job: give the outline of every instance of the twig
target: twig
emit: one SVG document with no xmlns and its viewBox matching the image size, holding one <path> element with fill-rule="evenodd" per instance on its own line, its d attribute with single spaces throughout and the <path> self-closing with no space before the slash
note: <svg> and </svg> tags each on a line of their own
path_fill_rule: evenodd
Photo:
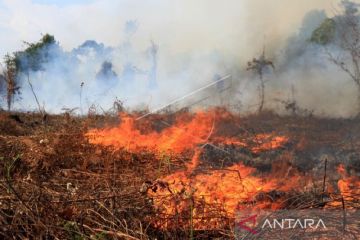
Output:
<svg viewBox="0 0 360 240">
<path fill-rule="evenodd" d="M 324 196 L 326 184 L 326 180 L 327 166 L 327 156 L 325 159 L 324 173 L 323 182 L 322 198 L 322 202 L 324 202 Z"/>
<path fill-rule="evenodd" d="M 343 232 L 345 232 L 346 228 L 346 214 L 345 201 L 343 197 L 343 196 L 341 197 L 343 212 Z"/>
<path fill-rule="evenodd" d="M 39 109 L 39 112 L 44 115 L 44 112 L 43 112 L 40 104 L 36 94 L 34 90 L 33 86 L 30 80 L 29 72 L 27 72 L 27 80 L 31 90 L 33 94 Z"/>
</svg>

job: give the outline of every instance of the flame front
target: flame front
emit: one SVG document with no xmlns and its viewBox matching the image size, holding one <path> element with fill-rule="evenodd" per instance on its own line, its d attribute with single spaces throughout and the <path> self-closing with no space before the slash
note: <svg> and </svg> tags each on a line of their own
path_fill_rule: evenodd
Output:
<svg viewBox="0 0 360 240">
<path fill-rule="evenodd" d="M 283 207 L 284 200 L 278 192 L 304 188 L 309 183 L 308 178 L 298 172 L 291 174 L 287 173 L 282 175 L 277 172 L 259 173 L 256 169 L 238 161 L 227 167 L 210 167 L 205 169 L 201 166 L 202 158 L 206 144 L 222 151 L 221 146 L 233 146 L 246 149 L 252 154 L 256 155 L 269 151 L 273 151 L 281 148 L 290 141 L 287 136 L 281 136 L 270 132 L 250 135 L 226 136 L 219 134 L 217 127 L 219 122 L 225 122 L 232 118 L 230 113 L 217 110 L 201 111 L 192 114 L 188 112 L 177 114 L 172 124 L 165 123 L 167 127 L 155 132 L 151 127 L 140 129 L 136 120 L 137 116 L 123 113 L 120 115 L 121 123 L 118 127 L 99 130 L 92 130 L 87 133 L 90 143 L 102 145 L 137 153 L 145 150 L 153 152 L 159 160 L 164 152 L 171 154 L 168 156 L 181 155 L 186 152 L 192 154 L 187 163 L 183 166 L 183 170 L 176 171 L 153 182 L 157 186 L 147 191 L 148 196 L 152 198 L 154 206 L 159 215 L 159 220 L 154 220 L 154 224 L 162 228 L 176 227 L 177 224 L 188 224 L 177 217 L 175 222 L 161 220 L 182 214 L 192 218 L 192 226 L 196 229 L 204 229 L 220 227 L 222 220 L 215 214 L 221 212 L 221 216 L 226 216 L 234 219 L 235 211 L 240 208 L 264 209 L 278 209 Z M 358 180 L 346 176 L 343 166 L 339 166 L 339 172 L 342 177 L 338 182 L 338 187 L 345 200 L 354 195 L 359 193 L 360 186 Z M 290 153 L 288 158 L 292 157 Z"/>
<path fill-rule="evenodd" d="M 132 152 L 136 152 L 144 149 L 156 152 L 168 152 L 170 151 L 179 154 L 187 149 L 191 149 L 202 143 L 206 142 L 209 131 L 213 123 L 212 118 L 206 112 L 198 112 L 192 119 L 187 122 L 181 122 L 183 116 L 178 116 L 176 123 L 172 126 L 159 133 L 155 131 L 148 133 L 141 133 L 135 126 L 136 117 L 123 113 L 120 116 L 122 121 L 119 127 L 102 130 L 92 130 L 86 135 L 90 138 L 90 143 L 103 145 L 106 146 L 111 146 L 119 149 L 123 148 Z"/>
<path fill-rule="evenodd" d="M 360 198 L 360 178 L 355 176 L 348 177 L 346 171 L 346 170 L 343 164 L 340 164 L 337 169 L 337 170 L 341 177 L 342 178 L 338 180 L 338 188 L 342 196 L 345 201 L 351 201 L 355 198 Z"/>
</svg>

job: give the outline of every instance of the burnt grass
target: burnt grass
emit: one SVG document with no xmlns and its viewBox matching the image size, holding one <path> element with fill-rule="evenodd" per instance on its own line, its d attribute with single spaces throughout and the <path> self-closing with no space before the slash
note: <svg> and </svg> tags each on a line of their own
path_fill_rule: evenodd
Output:
<svg viewBox="0 0 360 240">
<path fill-rule="evenodd" d="M 83 135 L 90 129 L 117 125 L 121 120 L 115 115 L 96 115 L 76 117 L 65 114 L 43 116 L 37 113 L 11 112 L 0 112 L 0 239 L 180 239 L 192 237 L 196 239 L 207 239 L 211 238 L 226 239 L 233 238 L 233 220 L 230 219 L 224 229 L 204 231 L 190 231 L 187 227 L 165 230 L 156 228 L 153 223 L 157 215 L 150 198 L 140 190 L 145 182 L 153 182 L 157 179 L 184 168 L 190 156 L 171 156 L 171 162 L 163 164 L 154 154 L 146 151 L 135 153 L 92 145 Z M 279 116 L 270 112 L 265 113 L 241 117 L 233 115 L 225 121 L 216 123 L 214 135 L 246 138 L 261 133 L 274 133 L 287 136 L 290 141 L 279 149 L 255 154 L 248 149 L 230 145 L 219 145 L 225 152 L 216 150 L 211 146 L 205 146 L 200 163 L 195 172 L 205 172 L 209 169 L 220 169 L 241 161 L 246 165 L 257 168 L 257 174 L 269 173 L 275 169 L 281 171 L 286 168 L 296 169 L 297 173 L 323 176 L 324 160 L 327 158 L 328 182 L 339 179 L 335 169 L 340 163 L 344 164 L 347 173 L 354 176 L 360 176 L 360 119 L 330 119 L 294 116 Z M 140 129 L 160 131 L 165 127 L 162 122 L 174 122 L 174 112 L 166 115 L 154 115 L 145 120 Z M 314 202 L 314 195 L 304 193 L 302 198 L 309 202 Z M 269 193 L 275 198 L 288 193 L 274 192 Z M 299 207 L 295 202 L 289 202 L 288 207 Z M 353 205 L 359 209 L 359 199 Z M 283 157 L 290 154 L 291 158 Z"/>
</svg>

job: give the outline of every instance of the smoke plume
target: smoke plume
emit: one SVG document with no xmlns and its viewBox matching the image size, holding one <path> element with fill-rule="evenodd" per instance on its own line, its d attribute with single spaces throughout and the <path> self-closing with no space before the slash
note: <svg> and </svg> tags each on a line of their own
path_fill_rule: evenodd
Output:
<svg viewBox="0 0 360 240">
<path fill-rule="evenodd" d="M 153 110 L 166 105 L 176 99 L 182 99 L 175 107 L 182 107 L 192 103 L 196 106 L 204 106 L 226 104 L 241 112 L 251 112 L 256 110 L 258 103 L 258 77 L 246 70 L 246 63 L 255 57 L 259 57 L 265 47 L 265 55 L 275 64 L 275 70 L 265 73 L 266 87 L 266 108 L 282 113 L 287 113 L 284 103 L 294 101 L 298 108 L 310 111 L 316 115 L 338 117 L 346 117 L 354 115 L 357 92 L 348 76 L 327 59 L 323 46 L 309 42 L 312 32 L 328 17 L 340 14 L 339 1 L 315 0 L 294 1 L 274 0 L 270 1 L 254 0 L 232 0 L 224 2 L 212 0 L 186 1 L 125 1 L 95 0 L 85 5 L 60 6 L 37 4 L 27 1 L 10 1 L 6 0 L 2 3 L 8 11 L 0 14 L 0 31 L 3 27 L 9 34 L 8 38 L 0 40 L 0 45 L 9 44 L 14 52 L 19 46 L 13 45 L 13 39 L 35 41 L 44 33 L 54 34 L 59 43 L 49 53 L 50 60 L 43 64 L 41 71 L 29 72 L 29 78 L 41 103 L 48 112 L 61 112 L 63 108 L 78 108 L 78 113 L 85 112 L 94 105 L 97 109 L 109 110 L 113 105 L 114 100 L 119 99 L 130 109 L 145 109 Z M 22 110 L 36 109 L 36 103 L 27 83 L 27 74 L 19 75 L 22 88 L 21 99 L 15 102 L 15 108 Z M 209 87 L 185 99 L 181 97 L 209 85 Z M 225 78 L 224 83 L 216 81 L 231 73 L 231 81 Z M 335 46 L 329 46 L 330 51 L 338 51 Z"/>
</svg>

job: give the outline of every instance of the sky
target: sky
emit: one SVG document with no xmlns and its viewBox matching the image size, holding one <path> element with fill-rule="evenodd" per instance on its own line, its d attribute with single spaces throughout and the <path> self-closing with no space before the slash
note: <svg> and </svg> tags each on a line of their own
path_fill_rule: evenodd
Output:
<svg viewBox="0 0 360 240">
<path fill-rule="evenodd" d="M 32 2 L 34 3 L 48 5 L 65 6 L 72 5 L 85 4 L 93 2 L 93 0 L 33 0 Z"/>
<path fill-rule="evenodd" d="M 115 46 L 124 40 L 124 23 L 129 20 L 136 20 L 139 24 L 139 31 L 135 40 L 139 47 L 143 46 L 153 39 L 175 52 L 215 49 L 228 52 L 244 48 L 249 44 L 259 44 L 264 41 L 264 35 L 268 41 L 275 40 L 286 32 L 299 26 L 305 13 L 315 8 L 324 9 L 330 9 L 336 4 L 336 0 L 301 0 L 296 1 L 274 0 L 269 1 L 257 0 L 229 0 L 225 1 L 213 0 L 175 0 L 171 1 L 161 0 L 25 0 L 0 0 L 0 55 L 21 49 L 23 40 L 29 42 L 36 41 L 45 33 L 53 34 L 63 47 L 68 50 L 78 46 L 86 40 L 91 39 L 104 43 L 110 46 Z M 249 34 L 243 31 L 250 27 L 253 32 Z M 281 19 L 287 18 L 286 23 Z M 263 37 L 259 37 L 260 33 Z"/>
</svg>

